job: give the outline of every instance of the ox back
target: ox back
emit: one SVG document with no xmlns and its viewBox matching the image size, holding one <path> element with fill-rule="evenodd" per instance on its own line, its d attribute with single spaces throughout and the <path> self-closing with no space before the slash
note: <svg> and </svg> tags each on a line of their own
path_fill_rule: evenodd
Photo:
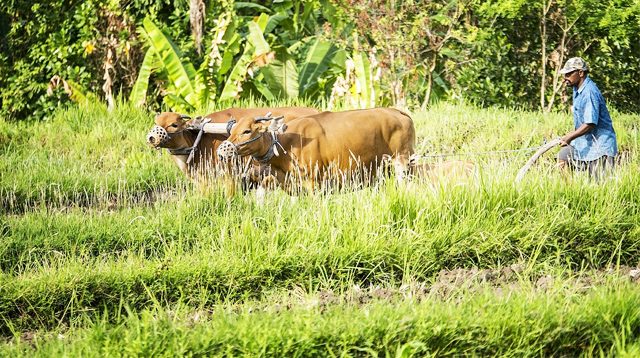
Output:
<svg viewBox="0 0 640 358">
<path fill-rule="evenodd" d="M 380 165 L 385 162 L 385 158 L 393 157 L 394 165 L 409 166 L 409 157 L 414 153 L 415 139 L 415 131 L 412 119 L 406 113 L 390 108 L 374 108 L 376 109 L 355 110 L 340 112 L 325 112 L 301 118 L 288 122 L 286 131 L 278 136 L 283 148 L 292 154 L 288 156 L 275 157 L 271 160 L 272 170 L 288 173 L 301 170 L 305 175 L 324 180 L 330 175 L 347 173 L 360 175 L 375 173 Z"/>
</svg>

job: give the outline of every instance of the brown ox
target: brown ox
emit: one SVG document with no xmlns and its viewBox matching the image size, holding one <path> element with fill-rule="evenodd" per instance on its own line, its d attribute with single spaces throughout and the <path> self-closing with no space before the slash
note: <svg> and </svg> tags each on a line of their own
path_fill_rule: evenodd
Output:
<svg viewBox="0 0 640 358">
<path fill-rule="evenodd" d="M 200 143 L 197 145 L 195 155 L 192 162 L 187 163 L 187 159 L 199 131 L 190 129 L 193 121 L 189 121 L 190 117 L 172 112 L 165 112 L 156 116 L 155 125 L 147 135 L 147 142 L 154 148 L 164 148 L 168 149 L 179 168 L 190 177 L 197 173 L 204 174 L 215 168 L 217 158 L 215 152 L 220 144 L 228 137 L 227 133 L 221 134 L 203 133 Z M 257 108 L 251 109 L 233 108 L 209 114 L 205 118 L 210 119 L 210 123 L 228 123 L 232 118 L 255 117 L 265 116 L 269 112 L 276 116 L 284 116 L 285 122 L 299 117 L 319 113 L 316 109 L 300 107 L 290 107 L 288 108 Z"/>
<path fill-rule="evenodd" d="M 218 154 L 222 157 L 232 157 L 233 155 L 250 156 L 259 161 L 271 165 L 271 171 L 279 184 L 283 185 L 288 177 L 301 178 L 306 189 L 314 188 L 316 181 L 335 180 L 335 174 L 340 174 L 342 180 L 356 178 L 367 180 L 376 174 L 378 168 L 387 157 L 392 156 L 399 178 L 406 172 L 410 156 L 414 153 L 415 133 L 413 122 L 409 115 L 395 109 L 384 108 L 339 112 L 325 112 L 296 119 L 284 124 L 279 119 L 261 120 L 247 117 L 240 119 L 231 131 L 228 141 L 218 148 Z"/>
</svg>

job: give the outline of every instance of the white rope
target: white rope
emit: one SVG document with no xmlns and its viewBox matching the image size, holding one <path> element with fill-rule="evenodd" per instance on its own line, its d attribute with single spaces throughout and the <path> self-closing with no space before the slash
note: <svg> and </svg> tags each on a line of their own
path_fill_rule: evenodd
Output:
<svg viewBox="0 0 640 358">
<path fill-rule="evenodd" d="M 530 152 L 537 150 L 545 146 L 530 147 L 520 149 L 508 150 L 502 150 L 479 152 L 453 153 L 445 154 L 434 154 L 420 155 L 421 158 L 428 157 L 442 157 L 465 156 L 475 156 L 488 155 L 509 153 Z"/>
</svg>

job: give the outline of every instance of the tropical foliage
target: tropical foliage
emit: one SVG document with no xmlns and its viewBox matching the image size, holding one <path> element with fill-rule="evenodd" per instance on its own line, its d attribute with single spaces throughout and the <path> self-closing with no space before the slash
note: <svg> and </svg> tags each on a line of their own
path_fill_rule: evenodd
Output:
<svg viewBox="0 0 640 358">
<path fill-rule="evenodd" d="M 0 6 L 0 95 L 2 115 L 9 118 L 46 118 L 56 106 L 69 101 L 68 90 L 102 98 L 110 109 L 119 97 L 157 110 L 160 106 L 193 112 L 210 104 L 242 98 L 286 99 L 298 97 L 332 105 L 344 102 L 352 106 L 396 105 L 423 109 L 438 100 L 455 99 L 479 104 L 529 108 L 549 111 L 566 108 L 569 99 L 556 71 L 568 57 L 580 55 L 593 65 L 592 76 L 614 107 L 626 111 L 640 112 L 640 82 L 632 69 L 640 67 L 640 3 L 632 0 L 539 0 L 535 1 L 443 0 L 390 2 L 354 0 L 286 0 L 267 2 L 212 1 L 168 2 L 160 0 L 90 0 L 83 2 L 3 2 Z M 54 86 L 49 83 L 55 78 L 73 86 Z"/>
</svg>

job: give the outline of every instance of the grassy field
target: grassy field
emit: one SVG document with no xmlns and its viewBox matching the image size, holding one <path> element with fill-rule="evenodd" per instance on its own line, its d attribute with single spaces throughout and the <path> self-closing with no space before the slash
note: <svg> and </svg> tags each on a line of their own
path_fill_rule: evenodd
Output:
<svg viewBox="0 0 640 358">
<path fill-rule="evenodd" d="M 144 136 L 153 123 L 151 114 L 122 105 L 110 113 L 98 108 L 60 110 L 50 122 L 0 122 L 0 356 L 118 355 L 133 356 L 309 356 L 584 355 L 640 355 L 640 272 L 640 176 L 638 116 L 613 114 L 622 159 L 613 176 L 598 184 L 581 175 L 565 177 L 553 171 L 555 150 L 546 154 L 518 186 L 514 176 L 532 152 L 491 152 L 534 147 L 567 131 L 572 123 L 569 115 L 442 105 L 413 115 L 418 136 L 418 149 L 426 162 L 459 159 L 475 162 L 478 174 L 470 179 L 446 178 L 437 182 L 416 180 L 402 187 L 388 179 L 366 189 L 292 197 L 281 191 L 270 192 L 261 206 L 251 192 L 227 198 L 222 185 L 198 186 L 187 181 L 166 153 L 146 148 Z"/>
</svg>

